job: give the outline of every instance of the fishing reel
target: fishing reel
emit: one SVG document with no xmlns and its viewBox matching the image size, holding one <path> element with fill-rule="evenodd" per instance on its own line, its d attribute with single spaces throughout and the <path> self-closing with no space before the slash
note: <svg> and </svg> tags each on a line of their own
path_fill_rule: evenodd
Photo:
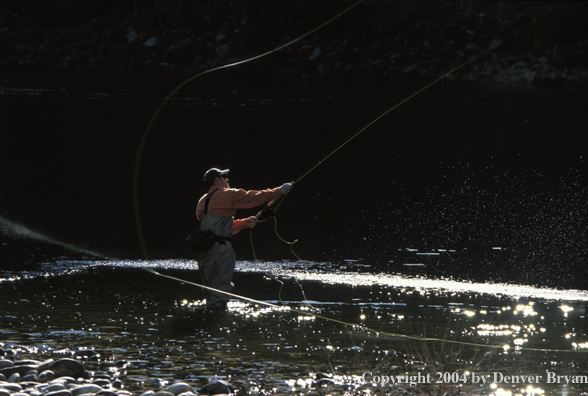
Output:
<svg viewBox="0 0 588 396">
<path fill-rule="evenodd" d="M 270 205 L 266 205 L 262 210 L 258 212 L 256 216 L 259 222 L 265 220 L 274 216 L 274 212 Z"/>
</svg>

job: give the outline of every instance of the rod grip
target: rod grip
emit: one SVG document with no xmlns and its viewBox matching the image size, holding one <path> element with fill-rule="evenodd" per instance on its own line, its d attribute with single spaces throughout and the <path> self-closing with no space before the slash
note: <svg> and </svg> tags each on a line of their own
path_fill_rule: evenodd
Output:
<svg viewBox="0 0 588 396">
<path fill-rule="evenodd" d="M 271 207 L 278 199 L 273 199 L 275 200 L 270 201 L 265 207 L 258 212 L 255 216 L 258 220 L 262 219 L 265 217 L 271 217 L 273 214 Z"/>
</svg>

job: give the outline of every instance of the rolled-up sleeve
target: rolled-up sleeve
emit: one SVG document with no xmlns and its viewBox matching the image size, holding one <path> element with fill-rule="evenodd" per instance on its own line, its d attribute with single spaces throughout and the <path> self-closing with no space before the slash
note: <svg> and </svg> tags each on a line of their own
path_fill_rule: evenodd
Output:
<svg viewBox="0 0 588 396">
<path fill-rule="evenodd" d="M 236 190 L 232 191 L 231 195 L 232 209 L 249 209 L 269 202 L 282 196 L 282 194 L 279 188 L 273 189 L 244 191 L 246 190 Z M 233 189 L 228 189 L 227 192 Z"/>
<path fill-rule="evenodd" d="M 234 235 L 236 234 L 247 227 L 247 223 L 246 219 L 235 219 L 237 220 L 233 220 L 233 229 L 232 234 Z"/>
<path fill-rule="evenodd" d="M 209 193 L 218 189 L 211 198 L 209 204 L 207 213 L 228 217 L 232 217 L 236 209 L 248 209 L 268 203 L 283 196 L 279 188 L 260 190 L 252 190 L 248 191 L 241 189 L 235 189 L 231 188 L 221 189 L 214 187 L 209 190 Z M 205 201 L 206 195 L 201 197 L 197 206 L 196 217 L 200 220 L 204 214 Z M 233 233 L 235 233 L 246 227 L 234 224 L 234 228 L 239 230 Z"/>
</svg>

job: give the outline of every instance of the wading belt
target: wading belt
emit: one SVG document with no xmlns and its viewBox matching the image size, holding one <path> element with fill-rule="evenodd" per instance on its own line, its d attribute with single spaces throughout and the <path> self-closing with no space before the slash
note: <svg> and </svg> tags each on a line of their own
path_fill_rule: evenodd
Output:
<svg viewBox="0 0 588 396">
<path fill-rule="evenodd" d="M 212 192 L 207 194 L 205 203 L 204 214 L 205 215 L 207 214 L 209 203 L 211 197 L 218 189 L 213 191 Z M 215 234 L 215 237 L 218 239 L 218 243 L 221 244 L 225 244 L 225 241 L 231 241 L 231 237 L 227 237 L 221 236 Z"/>
</svg>

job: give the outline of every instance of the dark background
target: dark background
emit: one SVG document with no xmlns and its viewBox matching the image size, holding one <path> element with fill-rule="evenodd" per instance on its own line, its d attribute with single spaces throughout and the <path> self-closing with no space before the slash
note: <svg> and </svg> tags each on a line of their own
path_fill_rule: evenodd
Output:
<svg viewBox="0 0 588 396">
<path fill-rule="evenodd" d="M 271 56 L 231 70 L 231 76 L 250 77 L 254 75 L 297 78 L 318 77 L 330 79 L 403 79 L 430 77 L 436 78 L 493 45 L 495 49 L 487 57 L 460 71 L 454 78 L 493 82 L 544 83 L 585 80 L 587 59 L 585 22 L 588 6 L 582 1 L 401 1 L 366 0 L 326 27 Z M 27 80 L 44 73 L 64 73 L 67 80 L 72 80 L 79 71 L 113 80 L 113 75 L 124 78 L 142 73 L 159 73 L 157 79 L 175 74 L 188 75 L 270 51 L 312 30 L 355 3 L 347 0 L 321 1 L 190 1 L 110 0 L 79 2 L 70 0 L 3 2 L 0 6 L 2 70 L 25 74 Z"/>
<path fill-rule="evenodd" d="M 261 59 L 202 76 L 186 85 L 166 104 L 148 131 L 148 122 L 171 90 L 200 72 L 266 52 L 314 28 L 353 2 L 154 2 L 137 0 L 133 2 L 17 2 L 1 5 L 2 129 L 0 136 L 0 212 L 9 223 L 3 222 L 2 267 L 19 268 L 25 263 L 88 255 L 18 236 L 14 224 L 107 257 L 144 258 L 136 228 L 134 184 L 138 180 L 138 205 L 149 258 L 193 257 L 183 245 L 184 236 L 197 225 L 193 213 L 196 201 L 204 192 L 199 180 L 209 167 L 231 168 L 231 186 L 252 189 L 274 187 L 299 177 L 342 140 L 391 107 L 495 43 L 497 47 L 390 112 L 300 181 L 278 210 L 278 231 L 287 240 L 299 239 L 294 251 L 305 260 L 362 259 L 380 270 L 400 271 L 399 264 L 425 260 L 434 274 L 488 280 L 513 281 L 565 287 L 583 287 L 586 253 L 586 171 L 583 134 L 586 123 L 586 33 L 583 25 L 588 7 L 582 2 L 399 2 L 366 1 L 325 28 L 293 45 Z M 258 259 L 293 259 L 289 246 L 279 241 L 270 222 L 255 227 L 253 240 Z M 239 258 L 253 259 L 249 236 L 245 233 L 234 240 Z M 406 248 L 456 250 L 432 259 L 406 252 Z M 137 156 L 143 136 L 147 137 L 140 161 Z"/>
</svg>

